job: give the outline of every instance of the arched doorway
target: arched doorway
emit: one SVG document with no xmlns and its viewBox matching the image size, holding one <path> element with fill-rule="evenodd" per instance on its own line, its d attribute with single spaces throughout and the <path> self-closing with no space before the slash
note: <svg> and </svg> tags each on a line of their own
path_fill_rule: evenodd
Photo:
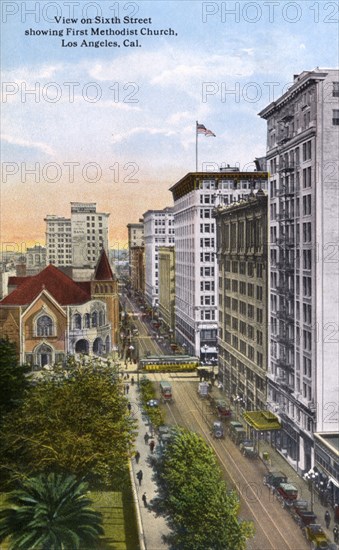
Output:
<svg viewBox="0 0 339 550">
<path fill-rule="evenodd" d="M 103 345 L 103 340 L 99 337 L 95 339 L 93 343 L 93 353 L 97 355 L 102 355 L 104 346 Z"/>
<path fill-rule="evenodd" d="M 51 365 L 53 361 L 53 349 L 49 346 L 45 344 L 41 344 L 37 349 L 37 364 L 41 367 L 43 367 L 47 365 Z"/>
<path fill-rule="evenodd" d="M 78 353 L 89 354 L 89 343 L 88 341 L 84 339 L 81 339 L 77 341 L 75 347 L 75 352 Z"/>
</svg>

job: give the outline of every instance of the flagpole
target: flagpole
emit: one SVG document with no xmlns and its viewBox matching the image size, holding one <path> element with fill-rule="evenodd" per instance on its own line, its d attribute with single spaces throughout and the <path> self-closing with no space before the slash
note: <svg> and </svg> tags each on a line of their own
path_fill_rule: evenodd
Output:
<svg viewBox="0 0 339 550">
<path fill-rule="evenodd" d="M 198 121 L 196 121 L 196 173 L 198 170 L 198 130 L 197 132 L 198 128 Z"/>
</svg>

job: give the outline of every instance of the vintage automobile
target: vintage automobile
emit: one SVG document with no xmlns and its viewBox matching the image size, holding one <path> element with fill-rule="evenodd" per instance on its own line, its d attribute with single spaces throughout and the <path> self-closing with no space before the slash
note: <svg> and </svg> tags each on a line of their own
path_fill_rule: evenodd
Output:
<svg viewBox="0 0 339 550">
<path fill-rule="evenodd" d="M 219 421 L 214 421 L 212 425 L 212 434 L 215 439 L 223 439 L 224 437 L 224 428 L 221 422 Z"/>
<path fill-rule="evenodd" d="M 239 423 L 237 424 L 239 425 L 234 425 L 230 426 L 230 436 L 232 440 L 233 441 L 237 444 L 239 444 L 243 441 L 247 439 L 247 436 L 246 431 L 243 425 Z"/>
<path fill-rule="evenodd" d="M 239 447 L 243 455 L 249 458 L 256 458 L 257 456 L 257 452 L 255 448 L 255 444 L 252 440 L 246 439 L 242 441 L 241 440 Z"/>
<path fill-rule="evenodd" d="M 222 420 L 225 420 L 231 418 L 232 414 L 232 412 L 227 405 L 226 401 L 221 399 L 219 399 L 215 401 L 215 406 L 217 413 L 218 417 Z"/>
<path fill-rule="evenodd" d="M 295 500 L 289 509 L 290 512 L 293 518 L 300 527 L 303 528 L 308 525 L 316 523 L 317 516 L 313 512 L 308 510 L 308 501 L 300 500 Z"/>
<path fill-rule="evenodd" d="M 296 487 L 290 483 L 281 483 L 276 487 L 275 492 L 277 499 L 281 504 L 284 507 L 288 507 L 293 505 L 293 501 L 297 500 L 298 495 L 298 491 Z"/>
<path fill-rule="evenodd" d="M 265 485 L 273 489 L 275 489 L 281 483 L 287 483 L 288 479 L 286 475 L 280 471 L 276 471 L 278 472 L 268 472 L 264 477 L 263 481 L 264 485 Z"/>
<path fill-rule="evenodd" d="M 331 544 L 324 531 L 320 524 L 311 524 L 304 527 L 302 531 L 305 537 L 310 543 L 310 547 L 314 550 L 329 550 L 331 545 Z"/>
</svg>

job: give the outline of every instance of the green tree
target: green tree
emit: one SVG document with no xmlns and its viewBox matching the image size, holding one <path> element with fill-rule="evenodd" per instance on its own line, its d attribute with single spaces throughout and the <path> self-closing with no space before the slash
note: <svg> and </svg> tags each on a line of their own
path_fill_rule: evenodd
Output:
<svg viewBox="0 0 339 550">
<path fill-rule="evenodd" d="M 135 427 L 135 422 L 127 410 L 127 401 L 113 369 L 96 365 L 92 361 L 86 365 L 73 364 L 65 369 L 57 368 L 48 374 L 49 379 L 42 381 L 32 388 L 26 400 L 4 421 L 0 434 L 1 465 L 3 473 L 7 471 L 12 479 L 23 474 L 30 476 L 43 471 L 66 471 L 93 481 L 116 487 L 119 480 L 123 485 L 126 474 L 126 466 Z"/>
<path fill-rule="evenodd" d="M 171 532 L 168 541 L 174 550 L 242 550 L 246 548 L 246 541 L 253 533 L 252 523 L 239 520 L 239 500 L 236 492 L 228 491 L 226 485 L 222 478 L 220 469 L 213 451 L 199 435 L 180 429 L 168 444 L 161 458 L 156 462 L 155 475 L 158 487 L 158 495 L 153 501 L 154 508 L 167 519 Z"/>
<path fill-rule="evenodd" d="M 15 344 L 6 339 L 0 339 L 0 422 L 5 414 L 9 412 L 19 404 L 28 386 L 26 375 L 30 369 L 25 365 L 19 366 L 16 348 Z"/>
<path fill-rule="evenodd" d="M 79 481 L 74 476 L 53 473 L 49 473 L 30 478 L 21 483 L 19 488 L 11 492 L 8 498 L 9 507 L 0 512 L 0 542 L 9 537 L 10 543 L 10 548 L 17 550 L 74 550 L 87 548 L 91 550 L 103 532 L 101 514 L 90 508 L 91 502 L 86 495 L 88 486 L 85 482 Z"/>
</svg>

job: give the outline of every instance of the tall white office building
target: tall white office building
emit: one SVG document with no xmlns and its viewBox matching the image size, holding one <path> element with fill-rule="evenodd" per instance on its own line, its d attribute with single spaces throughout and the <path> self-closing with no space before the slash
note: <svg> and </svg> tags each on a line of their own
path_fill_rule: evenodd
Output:
<svg viewBox="0 0 339 550">
<path fill-rule="evenodd" d="M 338 158 L 339 144 L 339 70 L 322 70 L 317 68 L 294 76 L 294 83 L 284 95 L 270 104 L 258 114 L 267 121 L 267 165 L 270 172 L 270 261 L 271 265 L 270 282 L 268 397 L 270 407 L 281 419 L 283 428 L 275 443 L 298 471 L 307 471 L 317 463 L 325 467 L 326 455 L 314 456 L 314 431 L 323 434 L 339 431 L 338 406 L 339 393 L 338 346 L 339 308 L 339 261 L 338 252 L 339 206 Z M 328 473 L 334 468 L 328 455 Z"/>
<path fill-rule="evenodd" d="M 47 215 L 45 219 L 46 225 L 46 238 L 47 262 L 62 267 L 85 268 L 83 267 L 93 268 L 96 264 L 102 248 L 108 251 L 108 220 L 109 214 L 105 213 L 100 213 L 96 211 L 96 203 L 87 203 L 71 202 L 71 218 L 60 217 L 55 215 Z"/>
<path fill-rule="evenodd" d="M 207 361 L 217 358 L 218 304 L 218 288 L 216 254 L 216 224 L 212 214 L 214 207 L 219 204 L 227 205 L 237 201 L 255 189 L 267 189 L 267 172 L 240 172 L 238 168 L 227 167 L 219 172 L 203 172 L 189 173 L 169 189 L 173 193 L 174 207 L 175 251 L 175 286 L 175 317 L 176 339 L 185 346 L 190 354 L 198 356 Z"/>
<path fill-rule="evenodd" d="M 159 247 L 174 245 L 174 231 L 173 208 L 169 207 L 162 210 L 149 210 L 143 214 L 144 228 L 145 258 L 145 296 L 148 303 L 153 306 L 158 306 L 159 302 Z"/>
</svg>

